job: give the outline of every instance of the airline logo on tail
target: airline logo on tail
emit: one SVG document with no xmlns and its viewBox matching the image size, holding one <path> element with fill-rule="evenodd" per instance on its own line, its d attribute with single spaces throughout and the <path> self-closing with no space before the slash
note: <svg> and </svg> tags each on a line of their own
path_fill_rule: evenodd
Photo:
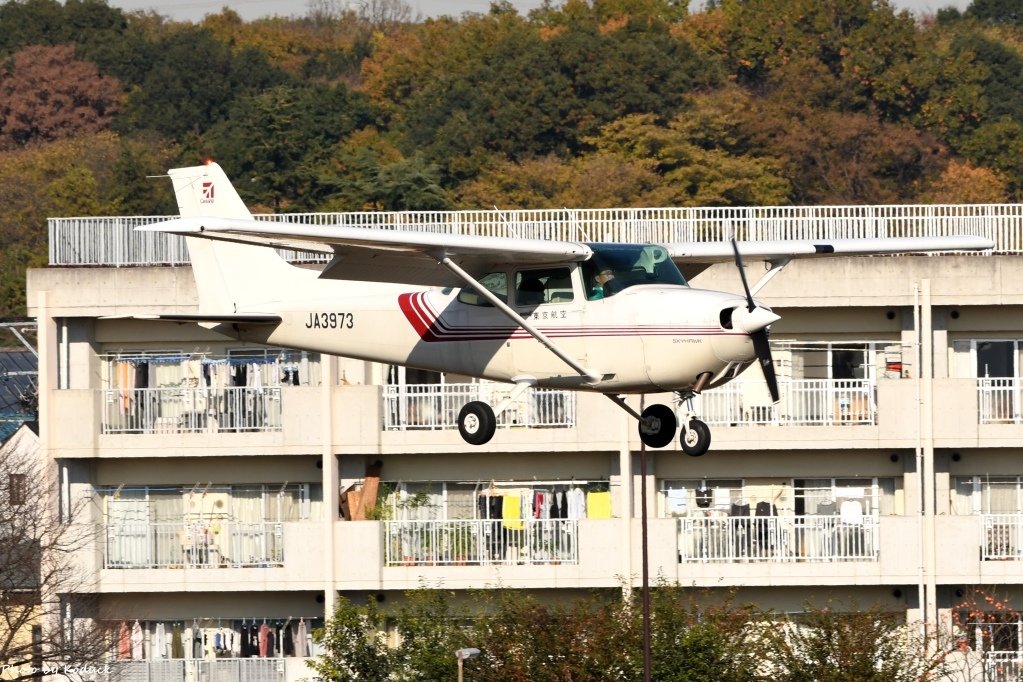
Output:
<svg viewBox="0 0 1023 682">
<path fill-rule="evenodd" d="M 199 203 L 214 203 L 214 186 L 213 182 L 208 181 L 202 183 L 202 197 Z"/>
</svg>

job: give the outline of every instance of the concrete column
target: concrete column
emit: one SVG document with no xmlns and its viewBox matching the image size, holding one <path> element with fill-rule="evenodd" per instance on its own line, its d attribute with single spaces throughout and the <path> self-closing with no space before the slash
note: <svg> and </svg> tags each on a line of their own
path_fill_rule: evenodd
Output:
<svg viewBox="0 0 1023 682">
<path fill-rule="evenodd" d="M 338 461 L 334 451 L 334 399 L 337 369 L 337 357 L 322 354 L 321 359 L 322 378 L 321 385 L 321 418 L 322 436 L 321 447 L 323 500 L 324 504 L 323 534 L 324 608 L 326 618 L 331 618 L 336 608 L 336 584 L 340 576 L 336 575 L 336 569 L 339 564 L 334 541 L 336 523 L 339 518 L 339 480 Z"/>
<path fill-rule="evenodd" d="M 935 358 L 933 338 L 933 319 L 930 280 L 925 278 L 921 283 L 921 401 L 921 443 L 923 470 L 923 564 L 926 590 L 925 603 L 926 622 L 929 628 L 935 627 L 937 622 L 935 515 L 935 497 L 934 404 L 933 385 Z"/>
</svg>

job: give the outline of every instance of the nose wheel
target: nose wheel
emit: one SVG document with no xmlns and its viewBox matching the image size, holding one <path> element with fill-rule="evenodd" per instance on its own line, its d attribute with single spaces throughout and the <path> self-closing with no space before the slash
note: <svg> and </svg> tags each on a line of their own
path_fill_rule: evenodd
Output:
<svg viewBox="0 0 1023 682">
<path fill-rule="evenodd" d="M 707 452 L 710 446 L 711 440 L 711 434 L 708 425 L 704 422 L 695 418 L 689 420 L 687 427 L 682 427 L 680 434 L 680 444 L 681 448 L 687 455 L 695 457 L 701 456 Z"/>
</svg>

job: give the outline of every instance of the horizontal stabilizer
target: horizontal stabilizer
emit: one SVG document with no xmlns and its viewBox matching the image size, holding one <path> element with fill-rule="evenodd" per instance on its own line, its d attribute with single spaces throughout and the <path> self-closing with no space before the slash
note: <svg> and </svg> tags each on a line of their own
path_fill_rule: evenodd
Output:
<svg viewBox="0 0 1023 682">
<path fill-rule="evenodd" d="M 189 314 L 175 313 L 173 314 L 141 314 L 106 316 L 99 318 L 104 320 L 121 319 L 155 320 L 177 322 L 214 323 L 240 323 L 262 325 L 270 325 L 279 324 L 282 320 L 282 316 L 275 314 L 241 313 L 207 314 Z"/>
</svg>

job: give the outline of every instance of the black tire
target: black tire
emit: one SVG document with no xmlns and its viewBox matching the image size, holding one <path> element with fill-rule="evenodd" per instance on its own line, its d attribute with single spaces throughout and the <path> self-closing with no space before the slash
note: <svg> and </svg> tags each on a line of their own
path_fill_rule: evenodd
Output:
<svg viewBox="0 0 1023 682">
<path fill-rule="evenodd" d="M 678 424 L 674 411 L 666 405 L 660 404 L 655 404 L 648 407 L 643 411 L 639 425 L 639 436 L 641 440 L 647 447 L 656 448 L 663 448 L 673 441 Z"/>
<path fill-rule="evenodd" d="M 701 456 L 707 452 L 711 443 L 711 433 L 707 424 L 699 420 L 694 419 L 689 422 L 688 428 L 683 427 L 680 432 L 680 445 L 683 451 L 688 455 L 695 457 Z"/>
<path fill-rule="evenodd" d="M 460 435 L 470 445 L 482 445 L 490 441 L 496 430 L 496 417 L 493 410 L 488 403 L 478 401 L 472 401 L 463 406 L 458 415 L 458 427 Z"/>
</svg>

